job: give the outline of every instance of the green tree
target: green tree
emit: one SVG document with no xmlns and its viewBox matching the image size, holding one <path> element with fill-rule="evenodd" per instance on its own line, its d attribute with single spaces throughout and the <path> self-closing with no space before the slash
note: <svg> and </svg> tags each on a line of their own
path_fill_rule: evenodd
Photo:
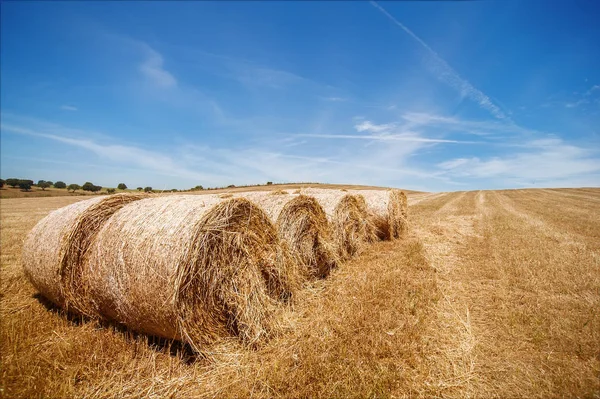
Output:
<svg viewBox="0 0 600 399">
<path fill-rule="evenodd" d="M 0 179 L 0 188 L 4 187 L 5 181 L 6 180 Z"/>
<path fill-rule="evenodd" d="M 90 182 L 86 182 L 81 188 L 85 191 L 94 191 L 91 189 L 93 189 L 95 185 L 94 184 Z"/>
<path fill-rule="evenodd" d="M 68 191 L 70 191 L 74 192 L 82 188 L 77 184 L 70 184 L 67 188 Z"/>
<path fill-rule="evenodd" d="M 92 191 L 94 193 L 101 191 L 102 187 L 103 186 L 94 185 L 93 186 L 90 191 Z"/>
<path fill-rule="evenodd" d="M 33 181 L 29 180 L 19 180 L 19 182 L 18 184 L 20 189 L 25 191 L 29 191 L 30 190 L 32 185 L 33 185 Z"/>
<path fill-rule="evenodd" d="M 137 187 L 138 192 L 139 191 L 143 191 L 143 188 L 141 187 Z"/>
<path fill-rule="evenodd" d="M 67 187 L 66 183 L 65 183 L 61 181 L 58 181 L 54 183 L 54 187 L 60 189 L 62 189 L 67 188 Z"/>
<path fill-rule="evenodd" d="M 107 190 L 108 194 L 114 194 L 116 191 L 116 189 L 114 188 L 108 188 Z"/>
<path fill-rule="evenodd" d="M 147 193 L 152 192 L 152 187 L 148 187 L 150 186 L 146 187 L 142 190 L 145 190 L 143 191 Z"/>
<path fill-rule="evenodd" d="M 272 185 L 274 183 L 270 181 L 265 184 L 269 185 Z"/>
<path fill-rule="evenodd" d="M 20 179 L 14 178 L 10 178 L 6 180 L 6 184 L 13 187 L 13 188 L 18 186 L 19 184 Z"/>
<path fill-rule="evenodd" d="M 41 187 L 44 192 L 45 190 L 45 189 L 50 187 L 51 185 L 50 183 L 42 180 L 40 180 L 37 184 L 37 185 L 40 189 Z"/>
<path fill-rule="evenodd" d="M 127 188 L 126 184 L 122 183 L 119 183 L 117 188 L 121 190 L 126 190 Z"/>
</svg>

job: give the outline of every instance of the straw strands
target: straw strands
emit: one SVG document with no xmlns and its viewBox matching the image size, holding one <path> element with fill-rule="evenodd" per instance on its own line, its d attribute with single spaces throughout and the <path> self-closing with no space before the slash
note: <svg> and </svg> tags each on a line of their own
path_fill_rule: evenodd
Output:
<svg viewBox="0 0 600 399">
<path fill-rule="evenodd" d="M 400 190 L 393 189 L 391 190 L 369 190 L 353 191 L 353 193 L 360 193 L 365 199 L 367 206 L 369 216 L 376 229 L 377 237 L 381 240 L 388 240 L 398 238 L 402 236 L 406 233 L 408 227 L 407 222 L 407 202 L 406 195 Z"/>
<path fill-rule="evenodd" d="M 81 263 L 90 245 L 101 226 L 113 214 L 127 204 L 145 197 L 145 194 L 119 194 L 106 197 L 100 197 L 75 203 L 52 212 L 38 223 L 26 238 L 23 249 L 23 258 L 25 274 L 42 295 L 58 306 L 65 307 L 71 310 L 81 311 L 78 300 L 77 283 L 79 279 Z"/>
<path fill-rule="evenodd" d="M 240 194 L 259 205 L 277 226 L 279 236 L 288 246 L 296 261 L 300 266 L 305 278 L 311 279 L 324 277 L 338 264 L 339 260 L 333 240 L 333 233 L 324 211 L 315 198 L 309 196 L 277 193 L 277 190 L 268 194 L 257 192 Z"/>
<path fill-rule="evenodd" d="M 347 259 L 358 254 L 364 248 L 365 244 L 376 240 L 375 227 L 369 218 L 366 203 L 364 197 L 359 194 L 350 194 L 346 192 L 330 190 L 306 189 L 303 193 L 315 198 L 323 208 L 332 227 L 336 247 L 339 256 L 343 259 Z"/>
<path fill-rule="evenodd" d="M 226 336 L 238 336 L 242 342 L 252 345 L 275 330 L 272 317 L 280 302 L 290 298 L 298 287 L 299 279 L 294 263 L 278 239 L 276 230 L 263 211 L 246 199 L 238 198 L 224 201 L 212 196 L 169 196 L 143 200 L 129 205 L 116 213 L 102 229 L 90 250 L 85 275 L 90 297 L 94 298 L 98 314 L 124 324 L 137 331 L 168 338 L 180 339 L 188 343 L 198 352 L 206 352 L 206 346 Z"/>
</svg>

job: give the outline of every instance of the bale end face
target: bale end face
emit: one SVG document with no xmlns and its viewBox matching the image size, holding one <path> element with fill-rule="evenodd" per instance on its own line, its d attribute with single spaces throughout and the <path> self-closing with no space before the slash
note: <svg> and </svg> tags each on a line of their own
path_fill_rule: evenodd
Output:
<svg viewBox="0 0 600 399">
<path fill-rule="evenodd" d="M 279 235 L 288 245 L 292 254 L 301 266 L 303 274 L 309 279 L 325 277 L 339 262 L 339 258 L 335 250 L 331 228 L 324 210 L 314 197 L 301 195 L 289 201 L 284 207 L 277 218 L 277 226 Z"/>
<path fill-rule="evenodd" d="M 376 240 L 376 228 L 370 218 L 367 209 L 366 201 L 362 195 L 356 195 L 348 194 L 341 199 L 335 208 L 333 217 L 334 231 L 338 253 L 342 259 L 346 259 L 356 255 L 362 250 L 365 244 Z"/>
<path fill-rule="evenodd" d="M 288 301 L 300 285 L 299 273 L 285 246 L 281 245 L 275 228 L 263 211 L 246 199 L 235 198 L 218 205 L 203 217 L 195 228 L 195 236 L 189 251 L 179 262 L 181 266 L 178 271 L 176 301 L 180 310 L 178 322 L 183 335 L 190 344 L 199 350 L 203 344 L 209 344 L 224 333 L 238 336 L 242 342 L 252 345 L 274 332 L 273 314 L 283 301 Z"/>
</svg>

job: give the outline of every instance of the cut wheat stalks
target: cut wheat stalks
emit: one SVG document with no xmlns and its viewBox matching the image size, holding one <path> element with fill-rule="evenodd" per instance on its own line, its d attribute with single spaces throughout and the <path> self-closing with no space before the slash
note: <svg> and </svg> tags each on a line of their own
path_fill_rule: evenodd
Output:
<svg viewBox="0 0 600 399">
<path fill-rule="evenodd" d="M 402 191 L 395 189 L 390 190 L 358 190 L 351 191 L 355 194 L 360 193 L 365 199 L 370 219 L 375 227 L 377 237 L 381 240 L 387 240 L 399 238 L 405 235 L 408 229 L 407 210 L 407 201 L 406 196 Z"/>
<path fill-rule="evenodd" d="M 322 207 L 326 214 L 332 226 L 335 244 L 339 256 L 343 259 L 347 259 L 358 254 L 364 248 L 365 244 L 376 240 L 376 229 L 369 217 L 365 200 L 363 196 L 359 194 L 351 194 L 337 190 L 307 189 L 303 193 L 314 197 Z"/>
<path fill-rule="evenodd" d="M 253 193 L 243 193 L 239 194 L 260 206 L 277 226 L 279 236 L 288 246 L 292 254 L 299 265 L 304 277 L 308 280 L 325 277 L 340 261 L 334 244 L 332 228 L 323 209 L 315 198 L 303 195 L 277 195 L 255 192 Z"/>
<path fill-rule="evenodd" d="M 90 251 L 86 264 L 87 288 L 94 299 L 97 315 L 117 321 L 134 330 L 153 335 L 181 340 L 189 344 L 196 352 L 206 354 L 209 347 L 223 338 L 238 337 L 244 344 L 253 345 L 276 331 L 273 314 L 294 293 L 300 282 L 298 272 L 285 246 L 281 245 L 275 227 L 263 211 L 246 199 L 236 198 L 224 201 L 215 196 L 180 195 L 147 199 L 133 203 L 117 212 L 102 229 Z"/>
<path fill-rule="evenodd" d="M 74 312 L 85 313 L 85 305 L 87 301 L 78 290 L 82 272 L 81 265 L 93 240 L 104 223 L 116 212 L 128 203 L 145 198 L 146 194 L 118 194 L 114 195 L 98 197 L 89 200 L 78 202 L 52 212 L 39 222 L 28 235 L 23 245 L 23 264 L 25 273 L 30 281 L 43 296 L 58 306 Z"/>
</svg>

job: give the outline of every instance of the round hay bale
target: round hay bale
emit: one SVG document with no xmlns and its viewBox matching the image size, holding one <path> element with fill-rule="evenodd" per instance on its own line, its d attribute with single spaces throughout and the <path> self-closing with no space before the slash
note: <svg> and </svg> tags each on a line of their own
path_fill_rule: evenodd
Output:
<svg viewBox="0 0 600 399">
<path fill-rule="evenodd" d="M 239 195 L 257 204 L 277 226 L 279 238 L 286 243 L 292 255 L 300 267 L 301 272 L 306 279 L 322 278 L 329 274 L 330 270 L 337 266 L 339 258 L 335 249 L 331 227 L 324 211 L 315 198 L 303 195 L 276 195 L 259 192 L 239 193 Z"/>
<path fill-rule="evenodd" d="M 123 324 L 134 330 L 162 337 L 181 340 L 190 344 L 195 351 L 205 354 L 206 346 L 224 337 L 235 336 L 247 344 L 254 344 L 273 331 L 273 312 L 294 293 L 299 284 L 298 272 L 285 247 L 281 245 L 275 228 L 265 213 L 247 199 L 235 198 L 224 201 L 215 196 L 184 195 L 146 199 L 132 204 L 116 213 L 103 227 L 90 251 L 86 265 L 87 287 L 92 293 L 98 314 Z"/>
<path fill-rule="evenodd" d="M 75 203 L 52 212 L 39 222 L 26 237 L 23 248 L 23 263 L 25 274 L 40 294 L 58 306 L 71 311 L 85 313 L 85 307 L 80 305 L 87 303 L 78 290 L 81 278 L 81 263 L 101 226 L 117 211 L 129 203 L 144 198 L 145 194 L 118 194 L 109 196 L 103 196 Z"/>
<path fill-rule="evenodd" d="M 307 195 L 313 196 L 323 208 L 332 226 L 335 244 L 339 256 L 343 259 L 347 259 L 358 254 L 364 248 L 365 244 L 376 240 L 375 227 L 372 221 L 369 217 L 365 200 L 363 196 L 359 194 L 351 194 L 337 190 L 313 189 L 306 190 Z"/>
<path fill-rule="evenodd" d="M 406 201 L 406 196 L 399 190 L 394 189 L 390 190 L 363 190 L 359 192 L 364 196 L 366 202 L 370 220 L 375 227 L 375 233 L 380 240 L 388 240 L 401 237 L 406 231 L 407 226 L 405 213 L 403 207 Z"/>
</svg>

